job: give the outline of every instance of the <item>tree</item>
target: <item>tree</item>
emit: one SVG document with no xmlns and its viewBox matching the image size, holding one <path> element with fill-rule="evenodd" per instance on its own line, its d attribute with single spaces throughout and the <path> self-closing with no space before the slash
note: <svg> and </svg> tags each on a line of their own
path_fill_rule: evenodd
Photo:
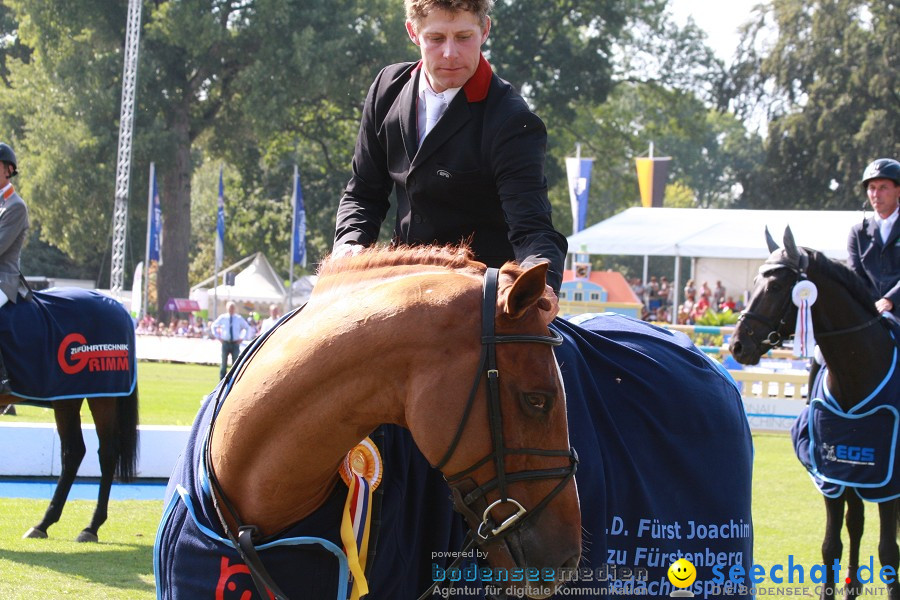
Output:
<svg viewBox="0 0 900 600">
<path fill-rule="evenodd" d="M 381 60 L 382 24 L 399 13 L 385 0 L 363 4 L 350 0 L 187 0 L 146 3 L 138 81 L 133 191 L 146 189 L 145 167 L 152 159 L 157 163 L 162 209 L 165 219 L 159 287 L 161 303 L 171 296 L 186 296 L 191 245 L 191 181 L 196 151 L 206 147 L 205 156 L 219 157 L 240 170 L 239 187 L 251 197 L 273 186 L 260 172 L 272 149 L 285 146 L 285 135 L 275 135 L 272 123 L 307 123 L 320 140 L 329 139 L 329 123 L 315 120 L 323 112 L 348 116 Z M 8 125 L 18 137 L 27 179 L 23 182 L 45 236 L 68 254 L 95 264 L 101 263 L 109 241 L 125 7 L 110 0 L 88 0 L 74 4 L 58 0 L 11 0 L 12 18 L 4 11 L 0 25 L 16 32 L 15 39 L 32 53 L 30 62 L 22 59 L 29 53 L 2 53 L 10 81 L 0 100 L 0 125 Z M 143 193 L 131 194 L 129 240 L 145 227 Z M 80 210 L 70 210 L 76 200 Z"/>
<path fill-rule="evenodd" d="M 863 199 L 858 185 L 865 165 L 875 158 L 900 156 L 900 15 L 895 2 L 866 2 L 862 0 L 783 0 L 763 7 L 756 22 L 748 27 L 741 44 L 741 57 L 732 71 L 736 109 L 747 116 L 764 109 L 769 120 L 764 164 L 756 169 L 746 192 L 745 205 L 754 208 L 856 208 Z"/>
</svg>

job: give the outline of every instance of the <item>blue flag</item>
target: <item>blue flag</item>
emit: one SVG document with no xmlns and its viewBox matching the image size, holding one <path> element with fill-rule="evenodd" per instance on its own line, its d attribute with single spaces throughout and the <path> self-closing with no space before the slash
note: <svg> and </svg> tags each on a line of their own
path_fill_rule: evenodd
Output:
<svg viewBox="0 0 900 600">
<path fill-rule="evenodd" d="M 225 215 L 224 194 L 223 171 L 220 166 L 217 218 L 217 231 L 215 253 L 216 268 L 218 269 L 223 264 L 225 227 Z"/>
<path fill-rule="evenodd" d="M 573 234 L 583 230 L 586 224 L 589 191 L 593 158 L 566 158 L 566 163 L 573 220 Z"/>
<path fill-rule="evenodd" d="M 162 219 L 159 194 L 155 171 L 154 170 L 152 182 L 152 204 L 149 217 L 150 219 L 149 227 L 148 250 L 148 260 L 160 262 L 160 243 L 162 223 Z"/>
<path fill-rule="evenodd" d="M 292 242 L 293 264 L 299 264 L 304 267 L 306 266 L 305 237 L 306 224 L 304 203 L 299 174 L 295 168 L 294 178 L 293 195 L 292 201 L 294 210 L 293 219 Z"/>
</svg>

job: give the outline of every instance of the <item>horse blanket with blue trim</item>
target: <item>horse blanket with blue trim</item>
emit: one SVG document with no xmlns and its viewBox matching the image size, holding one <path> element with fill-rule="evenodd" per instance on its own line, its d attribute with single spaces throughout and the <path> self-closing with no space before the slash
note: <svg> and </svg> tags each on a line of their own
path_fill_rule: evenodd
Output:
<svg viewBox="0 0 900 600">
<path fill-rule="evenodd" d="M 750 598 L 752 591 L 712 584 L 721 573 L 727 582 L 730 567 L 739 563 L 747 571 L 752 564 L 753 532 L 751 505 L 752 441 L 739 390 L 727 371 L 700 351 L 687 336 L 619 315 L 580 315 L 572 323 L 556 320 L 553 326 L 564 336 L 564 344 L 555 350 L 565 384 L 570 439 L 581 460 L 576 475 L 581 504 L 585 542 L 582 564 L 594 571 L 594 581 L 575 581 L 575 587 L 607 591 L 587 597 L 666 597 L 673 589 L 667 578 L 668 567 L 680 556 L 692 561 L 698 576 L 691 589 L 698 598 Z M 625 568 L 642 571 L 647 579 L 621 577 Z M 598 583 L 598 570 L 608 581 Z"/>
<path fill-rule="evenodd" d="M 581 459 L 576 476 L 580 497 L 585 541 L 581 565 L 567 587 L 581 589 L 580 598 L 614 598 L 629 590 L 638 597 L 667 597 L 673 589 L 665 572 L 679 556 L 693 561 L 699 575 L 692 589 L 698 597 L 749 598 L 752 592 L 709 586 L 719 572 L 727 576 L 732 565 L 751 566 L 753 537 L 751 506 L 752 442 L 740 395 L 729 375 L 695 347 L 686 336 L 624 317 L 605 315 L 584 320 L 580 326 L 560 320 L 551 325 L 565 338 L 562 346 L 555 349 L 566 389 L 571 442 Z M 416 599 L 451 562 L 440 555 L 460 551 L 465 525 L 449 501 L 449 489 L 441 475 L 430 467 L 413 444 L 408 430 L 384 425 L 375 434 L 385 461 L 380 516 L 374 555 L 368 563 L 369 600 Z M 202 472 L 202 448 L 213 410 L 208 399 L 194 425 L 189 444 L 173 475 L 155 547 L 158 599 L 201 598 L 258 598 L 247 569 L 223 537 Z M 260 558 L 289 598 L 342 599 L 342 574 L 336 557 L 321 544 L 301 547 L 288 545 L 259 550 Z M 278 538 L 319 537 L 340 548 L 339 526 L 346 487 L 340 482 L 326 505 Z M 451 584 L 457 589 L 465 587 L 467 597 L 485 597 L 481 582 Z"/>
<path fill-rule="evenodd" d="M 806 468 L 821 493 L 828 497 L 838 497 L 850 486 L 864 501 L 881 502 L 900 497 L 900 457 L 897 452 L 898 430 L 900 426 L 900 380 L 897 367 L 898 352 L 895 345 L 891 367 L 882 382 L 865 398 L 848 410 L 843 410 L 826 385 L 827 365 L 820 368 L 812 387 L 809 404 L 796 419 L 791 431 L 797 457 Z"/>
<path fill-rule="evenodd" d="M 371 544 L 367 575 L 371 599 L 415 599 L 429 586 L 432 562 L 443 567 L 447 558 L 432 559 L 432 550 L 460 550 L 467 529 L 459 515 L 452 510 L 449 489 L 440 472 L 433 470 L 415 446 L 407 430 L 387 424 L 373 434 L 386 467 L 374 501 L 391 509 L 378 511 L 377 540 Z M 154 551 L 157 598 L 169 600 L 210 598 L 247 600 L 258 597 L 248 569 L 224 533 L 212 501 L 204 460 L 206 437 L 215 409 L 214 393 L 206 399 L 193 426 L 187 448 L 176 465 L 168 487 Z M 340 524 L 348 487 L 340 480 L 326 502 L 314 514 L 256 546 L 261 561 L 284 593 L 292 600 L 346 600 L 348 572 L 340 535 Z"/>
<path fill-rule="evenodd" d="M 57 400 L 69 398 L 124 396 L 131 394 L 136 383 L 136 364 L 134 324 L 130 315 L 119 302 L 98 292 L 76 288 L 59 288 L 40 292 L 33 292 L 33 300 L 8 303 L 0 309 L 0 348 L 9 373 L 14 395 L 31 400 Z"/>
</svg>

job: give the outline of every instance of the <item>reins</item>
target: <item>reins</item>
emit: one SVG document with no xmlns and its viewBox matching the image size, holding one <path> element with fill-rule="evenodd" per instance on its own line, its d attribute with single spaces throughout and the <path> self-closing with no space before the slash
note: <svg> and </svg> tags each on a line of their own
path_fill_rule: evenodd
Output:
<svg viewBox="0 0 900 600">
<path fill-rule="evenodd" d="M 254 546 L 253 539 L 259 536 L 259 530 L 255 525 L 243 525 L 234 507 L 225 494 L 215 474 L 212 459 L 210 442 L 219 406 L 230 388 L 235 377 L 272 332 L 300 312 L 305 307 L 305 303 L 287 315 L 274 327 L 270 329 L 254 341 L 232 366 L 221 383 L 215 401 L 217 406 L 210 424 L 204 450 L 204 458 L 206 465 L 206 470 L 213 492 L 210 496 L 222 529 L 246 566 L 257 590 L 262 598 L 268 597 L 267 590 L 274 596 L 275 600 L 289 600 L 288 596 L 280 589 L 263 564 Z M 220 505 L 219 499 L 237 527 L 239 533 L 235 536 L 228 525 Z"/>
</svg>

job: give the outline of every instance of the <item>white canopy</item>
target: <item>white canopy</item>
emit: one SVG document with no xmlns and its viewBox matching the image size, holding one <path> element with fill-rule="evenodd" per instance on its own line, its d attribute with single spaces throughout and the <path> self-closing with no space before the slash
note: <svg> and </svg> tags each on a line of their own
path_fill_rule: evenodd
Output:
<svg viewBox="0 0 900 600">
<path fill-rule="evenodd" d="M 191 292 L 192 298 L 202 290 L 207 293 L 209 300 L 216 296 L 219 303 L 230 301 L 259 304 L 283 304 L 286 292 L 285 287 L 281 279 L 262 252 L 258 252 L 224 269 L 222 273 L 236 271 L 241 267 L 245 267 L 235 274 L 235 285 L 219 285 L 207 290 L 206 286 L 214 282 L 212 277 L 192 287 Z"/>
<path fill-rule="evenodd" d="M 762 210 L 658 208 L 633 207 L 568 237 L 569 252 L 586 254 L 764 259 L 769 255 L 764 235 L 766 225 L 780 246 L 785 226 L 790 226 L 797 244 L 821 251 L 829 258 L 846 261 L 848 233 L 852 225 L 862 220 L 862 211 Z"/>
</svg>

